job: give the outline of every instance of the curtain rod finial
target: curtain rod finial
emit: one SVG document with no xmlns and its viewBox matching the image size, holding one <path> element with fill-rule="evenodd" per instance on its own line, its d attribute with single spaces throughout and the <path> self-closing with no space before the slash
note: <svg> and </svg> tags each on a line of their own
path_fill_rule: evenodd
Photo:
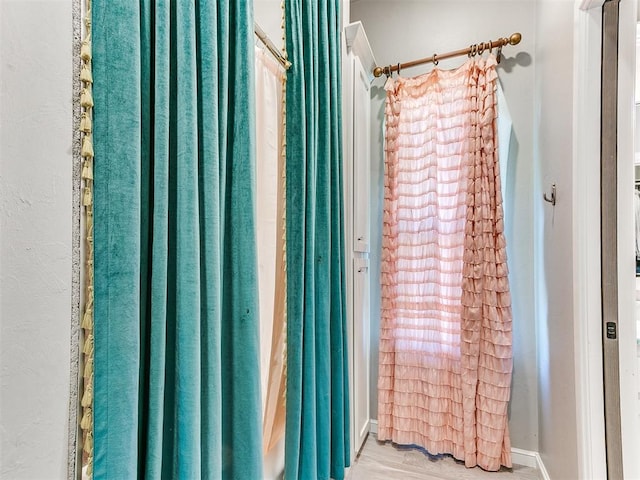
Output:
<svg viewBox="0 0 640 480">
<path fill-rule="evenodd" d="M 515 45 L 519 44 L 522 38 L 522 37 L 521 33 L 517 32 L 511 35 L 509 39 L 509 44 L 511 45 Z"/>
<path fill-rule="evenodd" d="M 373 73 L 375 77 L 380 77 L 383 73 L 384 71 L 383 67 L 378 66 L 374 68 Z"/>
</svg>

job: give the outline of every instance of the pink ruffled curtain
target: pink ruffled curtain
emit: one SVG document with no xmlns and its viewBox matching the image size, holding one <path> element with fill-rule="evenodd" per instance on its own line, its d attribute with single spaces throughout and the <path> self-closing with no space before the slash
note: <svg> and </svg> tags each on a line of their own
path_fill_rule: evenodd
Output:
<svg viewBox="0 0 640 480">
<path fill-rule="evenodd" d="M 378 439 L 420 445 L 433 454 L 449 453 L 470 467 L 478 465 L 487 470 L 498 470 L 501 465 L 511 467 L 507 414 L 512 370 L 511 306 L 508 282 L 497 147 L 496 62 L 494 56 L 470 60 L 454 71 L 435 70 L 421 77 L 391 79 L 387 82 L 385 184 L 382 261 L 382 307 L 379 374 Z"/>
</svg>

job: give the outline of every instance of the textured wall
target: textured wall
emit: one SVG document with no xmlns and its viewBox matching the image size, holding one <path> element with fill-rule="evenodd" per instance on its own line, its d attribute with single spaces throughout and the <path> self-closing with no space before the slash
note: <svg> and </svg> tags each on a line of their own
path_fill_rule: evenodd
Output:
<svg viewBox="0 0 640 480">
<path fill-rule="evenodd" d="M 534 310 L 532 205 L 534 81 L 534 16 L 535 2 L 523 0 L 481 1 L 402 1 L 361 0 L 351 3 L 351 20 L 362 20 L 379 65 L 395 64 L 461 48 L 480 41 L 487 41 L 519 31 L 524 36 L 520 45 L 504 48 L 505 58 L 498 70 L 513 121 L 514 137 L 507 181 L 507 201 L 509 208 L 506 227 L 514 319 L 514 369 L 510 410 L 510 427 L 513 446 L 522 449 L 538 451 L 538 421 L 535 317 Z M 379 313 L 380 309 L 379 272 L 383 190 L 382 123 L 384 112 L 384 78 L 374 80 L 372 91 L 372 228 L 378 228 L 372 232 L 371 274 L 372 294 L 371 312 L 372 352 L 372 417 L 377 413 L 377 378 Z M 465 60 L 458 58 L 440 62 L 439 68 L 455 68 Z M 419 75 L 432 67 L 416 67 L 402 73 L 406 76 Z"/>
<path fill-rule="evenodd" d="M 72 163 L 71 154 L 72 132 L 72 29 L 71 2 L 67 0 L 32 1 L 0 0 L 0 479 L 43 479 L 66 478 L 69 384 L 71 301 Z"/>
<path fill-rule="evenodd" d="M 276 47 L 280 48 L 283 46 L 282 19 L 283 9 L 282 11 L 281 0 L 254 0 L 254 19 L 261 27 L 273 42 Z"/>
</svg>

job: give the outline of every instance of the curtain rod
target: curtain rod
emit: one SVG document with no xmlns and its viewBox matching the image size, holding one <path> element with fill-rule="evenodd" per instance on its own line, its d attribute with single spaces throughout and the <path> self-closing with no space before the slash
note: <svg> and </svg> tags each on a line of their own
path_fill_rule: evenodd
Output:
<svg viewBox="0 0 640 480">
<path fill-rule="evenodd" d="M 430 63 L 436 64 L 441 60 L 463 55 L 474 56 L 477 54 L 481 54 L 485 51 L 490 51 L 494 48 L 498 47 L 498 63 L 500 60 L 501 50 L 503 46 L 510 45 L 515 45 L 520 43 L 522 37 L 520 33 L 514 33 L 509 38 L 505 37 L 488 42 L 482 42 L 478 44 L 474 44 L 467 48 L 442 54 L 435 54 L 430 57 L 395 65 L 391 65 L 384 67 L 376 66 L 373 71 L 374 77 L 379 77 L 383 74 L 390 76 L 393 72 L 423 64 Z"/>
<path fill-rule="evenodd" d="M 275 58 L 283 67 L 286 70 L 288 70 L 292 64 L 276 47 L 271 40 L 258 24 L 257 22 L 254 22 L 254 33 L 258 38 L 265 46 Z"/>
</svg>

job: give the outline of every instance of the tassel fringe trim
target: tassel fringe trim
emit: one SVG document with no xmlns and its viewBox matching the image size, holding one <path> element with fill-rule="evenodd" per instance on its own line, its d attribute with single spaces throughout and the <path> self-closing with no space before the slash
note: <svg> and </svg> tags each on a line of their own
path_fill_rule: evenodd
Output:
<svg viewBox="0 0 640 480">
<path fill-rule="evenodd" d="M 92 138 L 93 124 L 92 120 L 94 103 L 92 93 L 92 85 L 93 81 L 91 61 L 92 57 L 91 34 L 91 0 L 86 0 L 85 37 L 81 44 L 80 55 L 83 62 L 80 74 L 80 79 L 84 84 L 81 94 L 80 103 L 83 109 L 79 127 L 82 137 L 81 155 L 83 159 L 81 178 L 83 182 L 82 204 L 85 212 L 86 269 L 85 302 L 81 325 L 84 332 L 84 342 L 82 346 L 82 351 L 84 355 L 83 392 L 81 403 L 83 414 L 80 424 L 83 434 L 83 466 L 86 466 L 86 474 L 89 479 L 93 479 L 93 461 L 94 457 L 93 414 L 94 362 L 94 279 L 93 204 L 93 164 L 94 152 Z"/>
</svg>

